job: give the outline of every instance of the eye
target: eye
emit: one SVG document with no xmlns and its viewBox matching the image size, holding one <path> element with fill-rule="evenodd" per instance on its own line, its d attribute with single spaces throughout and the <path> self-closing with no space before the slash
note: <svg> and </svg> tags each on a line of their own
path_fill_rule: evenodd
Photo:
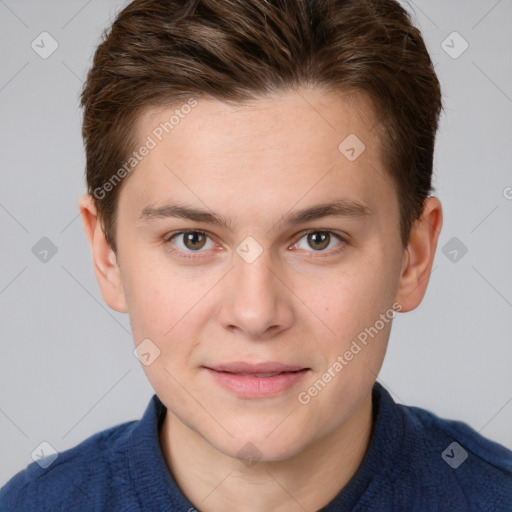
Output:
<svg viewBox="0 0 512 512">
<path fill-rule="evenodd" d="M 187 231 L 182 231 L 167 237 L 166 241 L 173 244 L 180 250 L 184 252 L 205 252 L 200 250 L 204 248 L 209 249 L 216 245 L 208 236 L 205 232 L 196 230 L 191 230 Z M 209 240 L 210 245 L 207 244 Z"/>
<path fill-rule="evenodd" d="M 169 251 L 183 258 L 195 258 L 194 253 L 204 253 L 218 245 L 210 238 L 206 232 L 199 230 L 184 230 L 169 235 L 165 238 L 165 242 L 169 245 Z M 320 230 L 316 229 L 305 233 L 291 248 L 304 250 L 312 255 L 319 252 L 319 256 L 335 254 L 344 249 L 350 243 L 341 236 L 329 230 Z"/>
<path fill-rule="evenodd" d="M 349 243 L 339 235 L 331 231 L 325 230 L 316 230 L 314 231 L 310 231 L 303 236 L 293 247 L 298 247 L 299 249 L 303 249 L 310 252 L 323 252 L 321 253 L 330 252 L 336 252 L 344 248 Z M 304 239 L 306 246 L 300 244 Z M 313 251 L 310 250 L 312 247 Z"/>
</svg>

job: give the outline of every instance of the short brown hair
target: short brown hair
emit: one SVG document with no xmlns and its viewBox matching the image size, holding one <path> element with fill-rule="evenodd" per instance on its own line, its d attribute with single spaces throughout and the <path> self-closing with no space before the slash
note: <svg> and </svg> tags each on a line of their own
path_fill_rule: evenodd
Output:
<svg viewBox="0 0 512 512">
<path fill-rule="evenodd" d="M 89 194 L 93 195 L 105 236 L 116 253 L 116 220 L 118 199 L 122 184 L 116 187 L 111 178 L 129 158 L 137 142 L 136 124 L 141 113 L 155 107 L 174 105 L 193 96 L 240 102 L 304 85 L 317 86 L 340 92 L 361 91 L 371 102 L 377 116 L 385 166 L 395 187 L 400 207 L 400 232 L 403 248 L 407 246 L 412 225 L 421 216 L 424 201 L 431 193 L 434 143 L 442 104 L 440 86 L 419 30 L 412 25 L 408 12 L 394 0 L 134 0 L 121 11 L 110 28 L 104 32 L 81 95 L 81 105 L 84 109 L 82 133 L 86 151 L 86 176 Z"/>
</svg>

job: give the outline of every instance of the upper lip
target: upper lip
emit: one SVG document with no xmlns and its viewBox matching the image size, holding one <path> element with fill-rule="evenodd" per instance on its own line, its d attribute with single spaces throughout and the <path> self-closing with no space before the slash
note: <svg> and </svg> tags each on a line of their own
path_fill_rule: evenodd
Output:
<svg viewBox="0 0 512 512">
<path fill-rule="evenodd" d="M 264 362 L 256 364 L 252 364 L 245 362 L 232 362 L 211 366 L 205 367 L 220 372 L 238 373 L 253 374 L 262 373 L 285 372 L 297 371 L 305 369 L 309 369 L 302 366 L 293 365 L 289 365 L 277 362 Z"/>
</svg>

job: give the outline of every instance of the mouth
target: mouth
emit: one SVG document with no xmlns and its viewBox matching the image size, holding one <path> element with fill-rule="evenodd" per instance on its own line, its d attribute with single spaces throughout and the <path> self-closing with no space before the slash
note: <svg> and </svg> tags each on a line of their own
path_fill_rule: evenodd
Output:
<svg viewBox="0 0 512 512">
<path fill-rule="evenodd" d="M 297 365 L 289 365 L 277 362 L 265 362 L 256 364 L 252 364 L 244 362 L 234 362 L 232 363 L 227 363 L 208 367 L 206 367 L 215 371 L 235 374 L 244 375 L 252 375 L 271 376 L 283 373 L 291 373 L 310 369 Z"/>
<path fill-rule="evenodd" d="M 261 378 L 269 377 L 273 377 L 279 375 L 290 373 L 298 373 L 295 371 L 292 371 L 288 372 L 284 372 L 264 373 L 243 373 L 223 372 L 220 373 L 228 373 L 233 375 L 246 376 L 251 376 Z M 298 370 L 301 371 L 303 370 Z"/>
<path fill-rule="evenodd" d="M 221 371 L 213 369 L 207 368 L 215 372 L 245 377 L 267 378 L 285 374 L 293 374 L 305 371 L 309 369 L 304 369 L 293 371 L 272 372 L 260 373 L 233 372 Z"/>
<path fill-rule="evenodd" d="M 279 363 L 264 363 L 257 365 L 250 365 L 246 363 L 231 363 L 212 367 L 204 367 L 213 378 L 213 380 L 223 388 L 242 398 L 263 398 L 281 394 L 295 386 L 312 369 L 299 366 L 292 366 Z"/>
</svg>

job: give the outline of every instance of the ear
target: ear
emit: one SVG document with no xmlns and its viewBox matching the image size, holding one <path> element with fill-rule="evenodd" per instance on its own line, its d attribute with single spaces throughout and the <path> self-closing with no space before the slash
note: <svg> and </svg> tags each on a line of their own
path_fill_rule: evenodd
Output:
<svg viewBox="0 0 512 512">
<path fill-rule="evenodd" d="M 414 223 L 407 248 L 404 253 L 403 266 L 398 289 L 397 300 L 402 306 L 401 313 L 413 310 L 421 303 L 426 291 L 430 276 L 438 240 L 443 221 L 442 206 L 439 200 L 434 197 L 428 197 L 425 201 L 421 217 Z"/>
<path fill-rule="evenodd" d="M 95 273 L 105 302 L 110 308 L 119 312 L 126 313 L 127 308 L 122 281 L 116 255 L 112 249 L 105 236 L 99 220 L 92 196 L 86 193 L 79 201 L 79 207 L 84 227 L 92 253 Z"/>
</svg>

